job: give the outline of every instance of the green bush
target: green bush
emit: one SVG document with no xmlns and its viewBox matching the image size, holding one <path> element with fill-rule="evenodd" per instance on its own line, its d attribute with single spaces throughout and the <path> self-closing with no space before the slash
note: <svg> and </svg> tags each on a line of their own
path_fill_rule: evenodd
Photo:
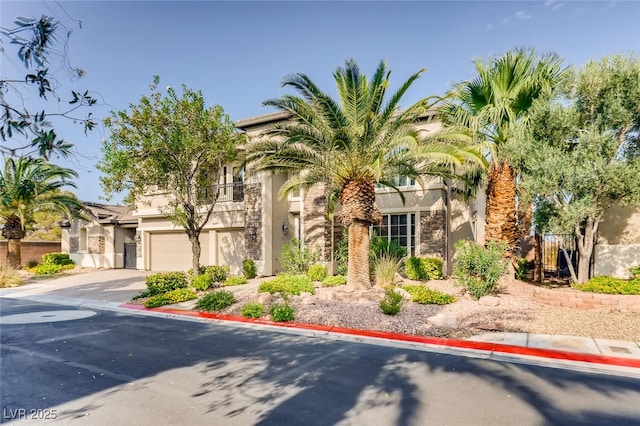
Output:
<svg viewBox="0 0 640 426">
<path fill-rule="evenodd" d="M 516 274 L 516 279 L 523 281 L 527 279 L 529 270 L 530 268 L 530 262 L 525 258 L 520 258 L 517 262 L 517 268 L 515 272 Z"/>
<path fill-rule="evenodd" d="M 248 318 L 260 318 L 263 313 L 263 308 L 262 304 L 255 302 L 251 303 L 248 303 L 242 306 L 241 311 L 241 316 Z"/>
<path fill-rule="evenodd" d="M 319 256 L 317 252 L 311 250 L 306 246 L 301 245 L 299 241 L 295 238 L 293 238 L 289 243 L 284 245 L 278 260 L 284 271 L 288 274 L 306 274 L 308 271 L 310 266 L 318 260 Z"/>
<path fill-rule="evenodd" d="M 396 276 L 402 266 L 402 260 L 398 259 L 391 255 L 386 253 L 383 253 L 373 261 L 373 272 L 377 286 L 386 287 L 394 284 Z"/>
<path fill-rule="evenodd" d="M 305 275 L 294 275 L 282 274 L 271 280 L 261 283 L 258 289 L 258 292 L 267 292 L 272 294 L 280 292 L 290 295 L 300 295 L 301 292 L 307 292 L 315 295 L 315 289 L 313 284 L 309 278 Z"/>
<path fill-rule="evenodd" d="M 217 282 L 222 283 L 226 280 L 230 272 L 229 266 L 206 266 L 204 269 L 204 273 L 210 276 L 213 282 Z"/>
<path fill-rule="evenodd" d="M 499 279 L 507 272 L 508 262 L 503 258 L 506 251 L 506 245 L 501 243 L 493 242 L 489 242 L 488 247 L 486 248 L 474 242 L 460 241 L 455 245 L 456 255 L 456 261 L 454 267 L 454 276 L 456 280 L 456 284 L 464 287 L 473 298 L 478 299 L 495 291 Z"/>
<path fill-rule="evenodd" d="M 188 285 L 187 275 L 183 272 L 166 272 L 162 273 L 159 273 L 147 276 L 145 281 L 147 286 L 146 296 L 152 296 L 164 293 L 180 288 L 186 288 Z"/>
<path fill-rule="evenodd" d="M 634 280 L 640 280 L 640 265 L 637 266 L 629 268 L 629 272 L 631 273 L 633 281 Z"/>
<path fill-rule="evenodd" d="M 411 257 L 406 261 L 405 272 L 408 279 L 415 280 L 426 281 L 439 279 L 443 278 L 443 261 L 438 258 L 427 258 Z"/>
<path fill-rule="evenodd" d="M 42 256 L 43 264 L 52 265 L 59 265 L 63 266 L 76 264 L 70 258 L 68 253 L 59 253 L 55 252 L 53 253 L 47 253 Z"/>
<path fill-rule="evenodd" d="M 33 268 L 29 268 L 28 271 L 33 273 L 37 275 L 52 275 L 60 272 L 65 270 L 74 269 L 74 264 L 61 265 L 55 264 L 43 264 L 38 265 Z"/>
<path fill-rule="evenodd" d="M 597 276 L 583 284 L 573 284 L 572 287 L 585 292 L 589 292 L 607 294 L 634 295 L 640 295 L 640 280 L 627 280 L 606 276 Z"/>
<path fill-rule="evenodd" d="M 219 311 L 223 310 L 232 305 L 236 302 L 235 296 L 231 292 L 224 290 L 219 290 L 208 293 L 204 296 L 198 301 L 196 305 L 196 309 L 204 311 Z"/>
<path fill-rule="evenodd" d="M 423 285 L 405 285 L 401 287 L 408 292 L 412 297 L 412 301 L 421 304 L 430 304 L 443 305 L 453 303 L 457 300 L 453 295 L 446 294 L 439 291 L 431 289 Z"/>
<path fill-rule="evenodd" d="M 278 322 L 286 322 L 294 320 L 295 313 L 295 309 L 286 303 L 274 303 L 276 304 L 271 304 L 269 310 L 273 321 Z"/>
<path fill-rule="evenodd" d="M 38 262 L 34 260 L 31 260 L 27 262 L 26 267 L 28 269 L 33 268 L 39 265 L 39 262 Z"/>
<path fill-rule="evenodd" d="M 185 288 L 179 288 L 177 289 L 153 296 L 150 297 L 145 301 L 144 306 L 148 308 L 153 308 L 161 306 L 173 304 L 195 299 L 197 296 L 193 290 Z"/>
<path fill-rule="evenodd" d="M 392 287 L 388 287 L 385 291 L 385 297 L 380 301 L 379 306 L 383 313 L 387 315 L 395 315 L 400 312 L 402 306 L 403 300 L 403 296 L 400 294 L 395 292 Z"/>
<path fill-rule="evenodd" d="M 348 269 L 348 232 L 344 231 L 341 238 L 336 246 L 334 257 L 337 266 L 336 269 L 336 274 L 346 276 Z"/>
<path fill-rule="evenodd" d="M 248 279 L 252 279 L 256 277 L 257 275 L 257 269 L 254 260 L 250 258 L 248 258 L 243 261 L 243 273 L 244 277 Z"/>
<path fill-rule="evenodd" d="M 405 258 L 407 254 L 407 250 L 404 246 L 399 245 L 397 241 L 391 240 L 385 237 L 378 236 L 374 233 L 371 237 L 370 242 L 370 261 L 372 262 L 384 255 L 399 260 Z"/>
<path fill-rule="evenodd" d="M 347 278 L 341 275 L 336 275 L 334 276 L 329 276 L 325 278 L 322 282 L 322 286 L 325 287 L 332 287 L 336 286 L 345 285 L 347 282 Z"/>
<path fill-rule="evenodd" d="M 223 286 L 233 286 L 246 284 L 248 283 L 247 279 L 243 276 L 230 276 L 224 281 Z"/>
<path fill-rule="evenodd" d="M 203 275 L 199 275 L 192 280 L 192 285 L 196 290 L 201 291 L 205 291 L 209 289 L 212 285 L 213 281 L 210 275 L 206 274 L 201 274 Z"/>
<path fill-rule="evenodd" d="M 311 265 L 309 269 L 307 274 L 309 278 L 313 281 L 320 281 L 324 280 L 327 276 L 328 275 L 327 268 L 326 266 L 319 264 L 313 264 L 315 265 Z"/>
</svg>

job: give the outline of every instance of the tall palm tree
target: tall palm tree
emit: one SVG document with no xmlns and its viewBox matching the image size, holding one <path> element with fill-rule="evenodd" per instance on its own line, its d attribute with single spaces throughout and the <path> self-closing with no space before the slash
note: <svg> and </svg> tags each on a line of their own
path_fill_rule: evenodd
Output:
<svg viewBox="0 0 640 426">
<path fill-rule="evenodd" d="M 535 100 L 552 91 L 561 81 L 565 71 L 560 58 L 554 54 L 538 55 L 533 48 L 519 48 L 486 62 L 476 58 L 474 62 L 477 75 L 474 79 L 458 83 L 451 91 L 441 111 L 445 125 L 464 130 L 470 138 L 490 148 L 491 164 L 487 177 L 486 200 L 486 223 L 485 236 L 487 241 L 497 241 L 506 242 L 512 251 L 516 248 L 521 232 L 526 226 L 521 224 L 519 229 L 516 212 L 526 213 L 520 216 L 526 218 L 528 209 L 522 205 L 517 208 L 516 193 L 516 174 L 508 159 L 502 153 L 503 146 L 512 139 L 514 132 L 518 126 L 527 125 L 529 112 Z"/>
<path fill-rule="evenodd" d="M 76 187 L 73 183 L 67 180 L 78 176 L 75 171 L 47 163 L 41 159 L 32 159 L 20 157 L 5 159 L 4 169 L 0 171 L 0 216 L 6 221 L 2 230 L 2 236 L 8 239 L 7 262 L 10 266 L 17 268 L 21 267 L 21 255 L 20 251 L 21 241 L 26 235 L 26 225 L 32 223 L 34 212 L 59 212 L 71 217 L 83 217 L 81 213 L 83 205 L 74 195 L 61 191 L 64 186 Z"/>
<path fill-rule="evenodd" d="M 382 61 L 369 81 L 361 73 L 355 61 L 351 60 L 333 73 L 339 97 L 336 101 L 317 87 L 308 76 L 299 73 L 285 77 L 283 85 L 294 88 L 301 96 L 287 95 L 267 101 L 263 104 L 289 113 L 289 119 L 269 130 L 265 136 L 247 144 L 247 162 L 257 170 L 290 173 L 292 177 L 282 186 L 279 196 L 283 197 L 290 191 L 300 189 L 307 190 L 317 184 L 325 185 L 330 213 L 339 200 L 341 208 L 339 217 L 348 230 L 348 285 L 358 288 L 371 287 L 369 276 L 369 226 L 381 222 L 381 214 L 375 204 L 375 185 L 380 184 L 394 189 L 403 196 L 394 183 L 394 176 L 405 176 L 421 182 L 424 175 L 456 177 L 454 168 L 470 161 L 482 164 L 483 158 L 477 147 L 465 149 L 452 143 L 448 144 L 422 140 L 415 127 L 417 121 L 431 105 L 431 98 L 422 99 L 402 111 L 398 108 L 400 100 L 423 70 L 413 75 L 387 98 L 390 73 Z"/>
</svg>

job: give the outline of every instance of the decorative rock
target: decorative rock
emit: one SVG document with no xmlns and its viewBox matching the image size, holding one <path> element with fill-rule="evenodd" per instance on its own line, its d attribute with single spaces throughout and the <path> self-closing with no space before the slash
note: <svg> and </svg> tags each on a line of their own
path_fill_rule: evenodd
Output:
<svg viewBox="0 0 640 426">
<path fill-rule="evenodd" d="M 457 319 L 454 317 L 448 316 L 444 314 L 440 313 L 427 319 L 428 322 L 435 327 L 453 329 L 457 329 L 458 327 Z"/>
<path fill-rule="evenodd" d="M 479 304 L 483 306 L 498 306 L 500 303 L 500 299 L 496 297 L 492 296 L 483 296 L 485 297 L 481 297 L 478 301 Z"/>
<path fill-rule="evenodd" d="M 268 305 L 272 302 L 273 296 L 269 293 L 259 293 L 258 297 L 257 298 L 257 302 L 262 304 L 263 305 Z"/>
<path fill-rule="evenodd" d="M 412 298 L 411 294 L 407 291 L 404 289 L 400 287 L 395 287 L 394 290 L 394 292 L 399 294 L 403 296 L 403 299 L 407 300 L 411 300 Z"/>
</svg>

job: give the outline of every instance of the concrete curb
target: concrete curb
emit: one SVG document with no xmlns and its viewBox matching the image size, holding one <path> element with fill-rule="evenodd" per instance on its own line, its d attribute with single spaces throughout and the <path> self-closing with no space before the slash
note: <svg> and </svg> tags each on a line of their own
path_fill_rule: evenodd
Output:
<svg viewBox="0 0 640 426">
<path fill-rule="evenodd" d="M 146 308 L 140 305 L 130 304 L 122 304 L 119 308 L 141 311 L 154 312 L 170 315 L 256 325 L 287 329 L 362 337 L 363 338 L 410 344 L 413 349 L 416 344 L 436 349 L 448 351 L 452 350 L 470 352 L 488 357 L 513 361 L 520 357 L 532 361 L 542 361 L 545 366 L 550 361 L 558 361 L 565 366 L 569 363 L 579 363 L 588 368 L 602 366 L 626 369 L 639 369 L 633 372 L 635 376 L 640 374 L 640 359 L 634 359 L 539 348 L 519 346 L 490 342 L 409 335 L 378 331 L 363 330 L 313 324 L 294 323 L 292 322 L 282 323 L 261 319 L 253 319 L 223 314 L 201 312 L 170 308 Z"/>
</svg>

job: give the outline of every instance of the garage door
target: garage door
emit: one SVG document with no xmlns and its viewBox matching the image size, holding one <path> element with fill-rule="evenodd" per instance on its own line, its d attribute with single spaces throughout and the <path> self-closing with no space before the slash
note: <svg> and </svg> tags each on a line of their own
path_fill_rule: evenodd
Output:
<svg viewBox="0 0 640 426">
<path fill-rule="evenodd" d="M 246 256 L 245 251 L 244 238 L 244 234 L 243 230 L 230 230 L 228 231 L 218 231 L 217 234 L 218 260 L 218 264 L 230 266 L 232 274 L 238 275 L 242 273 L 242 263 Z"/>
<path fill-rule="evenodd" d="M 188 239 L 187 235 L 183 232 L 176 232 L 172 233 L 154 233 L 150 234 L 150 269 L 153 271 L 188 271 L 192 266 L 192 255 L 191 244 Z M 203 264 L 203 260 L 208 259 L 208 248 L 209 237 L 207 232 L 203 232 L 200 236 L 201 250 L 200 263 Z"/>
</svg>

